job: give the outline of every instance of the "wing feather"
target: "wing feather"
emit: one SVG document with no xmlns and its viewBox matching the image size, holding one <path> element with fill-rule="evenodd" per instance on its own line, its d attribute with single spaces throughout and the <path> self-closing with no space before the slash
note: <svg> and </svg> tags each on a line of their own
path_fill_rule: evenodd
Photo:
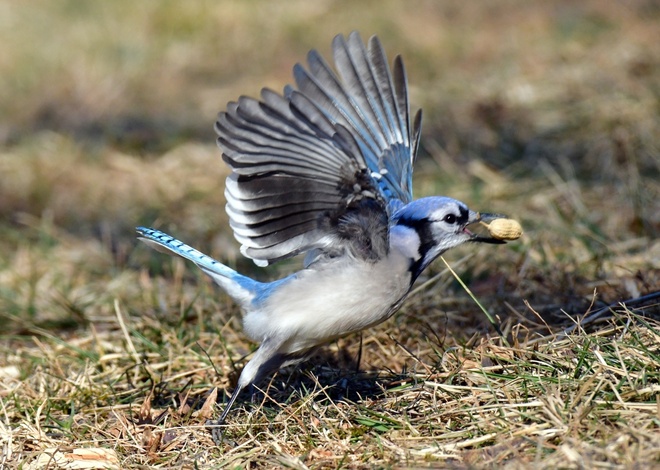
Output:
<svg viewBox="0 0 660 470">
<path fill-rule="evenodd" d="M 261 263 L 272 262 L 314 249 L 316 260 L 346 252 L 365 259 L 377 259 L 387 252 L 388 220 L 391 209 L 412 200 L 411 184 L 412 166 L 418 146 L 421 113 L 411 125 L 405 72 L 401 59 L 397 56 L 391 70 L 380 41 L 374 37 L 365 45 L 355 31 L 346 38 L 338 35 L 333 41 L 334 71 L 318 52 L 313 49 L 307 56 L 307 68 L 297 63 L 293 70 L 296 87 L 286 86 L 282 95 L 269 89 L 262 90 L 260 100 L 244 97 L 228 104 L 226 111 L 219 114 L 215 127 L 224 160 L 233 170 L 227 179 L 225 192 L 230 223 L 245 255 Z"/>
</svg>

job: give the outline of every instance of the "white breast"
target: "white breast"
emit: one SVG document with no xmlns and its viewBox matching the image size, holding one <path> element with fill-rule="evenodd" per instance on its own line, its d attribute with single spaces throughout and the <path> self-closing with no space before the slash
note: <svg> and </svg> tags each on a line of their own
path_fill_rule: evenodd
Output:
<svg viewBox="0 0 660 470">
<path fill-rule="evenodd" d="M 247 334 L 253 339 L 260 342 L 269 337 L 289 338 L 280 352 L 289 353 L 304 350 L 311 347 L 382 322 L 393 313 L 390 308 L 406 294 L 410 286 L 409 260 L 396 249 L 391 251 L 388 257 L 375 263 L 369 263 L 346 258 L 316 269 L 312 268 L 299 272 L 295 278 L 283 285 L 256 311 L 248 311 L 244 318 L 244 327 Z"/>
</svg>

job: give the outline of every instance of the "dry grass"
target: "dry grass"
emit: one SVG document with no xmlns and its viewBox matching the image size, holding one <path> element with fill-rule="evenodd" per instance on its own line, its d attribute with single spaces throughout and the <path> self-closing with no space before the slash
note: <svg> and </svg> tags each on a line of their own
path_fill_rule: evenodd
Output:
<svg viewBox="0 0 660 470">
<path fill-rule="evenodd" d="M 295 468 L 451 467 L 456 468 L 647 468 L 660 464 L 660 308 L 657 300 L 625 307 L 619 302 L 660 290 L 660 49 L 660 8 L 655 1 L 618 2 L 418 2 L 285 2 L 0 2 L 0 109 L 5 119 L 0 125 L 0 318 L 5 326 L 0 341 L 0 468 L 34 468 L 44 449 L 114 448 L 122 468 L 290 467 Z M 222 403 L 254 346 L 242 335 L 236 307 L 194 268 L 135 244 L 132 227 L 142 224 L 159 226 L 233 266 L 265 280 L 294 269 L 295 262 L 260 271 L 238 255 L 223 212 L 222 184 L 225 173 L 210 129 L 216 112 L 241 93 L 255 95 L 263 84 L 279 88 L 290 80 L 290 67 L 314 46 L 327 53 L 332 35 L 354 29 L 380 34 L 390 54 L 401 52 L 407 61 L 414 102 L 425 109 L 424 153 L 416 170 L 416 195 L 451 194 L 476 208 L 508 213 L 523 222 L 524 239 L 503 247 L 465 247 L 445 256 L 481 303 L 500 322 L 506 341 L 497 336 L 479 308 L 439 262 L 432 267 L 402 310 L 384 325 L 326 346 L 302 368 L 282 371 L 239 405 L 229 419 L 224 446 L 215 447 L 203 423 L 218 412 L 212 400 Z M 592 322 L 580 322 L 608 304 L 614 306 Z"/>
</svg>

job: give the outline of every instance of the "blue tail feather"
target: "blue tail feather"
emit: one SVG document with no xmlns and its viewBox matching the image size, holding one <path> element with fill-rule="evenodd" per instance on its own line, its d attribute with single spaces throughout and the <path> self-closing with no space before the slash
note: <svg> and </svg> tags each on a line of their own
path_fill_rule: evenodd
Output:
<svg viewBox="0 0 660 470">
<path fill-rule="evenodd" d="M 249 304 L 262 289 L 262 284 L 241 274 L 203 253 L 173 237 L 163 232 L 154 229 L 143 227 L 136 228 L 139 235 L 139 239 L 158 251 L 176 255 L 191 261 L 206 273 L 232 297 L 244 305 Z"/>
</svg>

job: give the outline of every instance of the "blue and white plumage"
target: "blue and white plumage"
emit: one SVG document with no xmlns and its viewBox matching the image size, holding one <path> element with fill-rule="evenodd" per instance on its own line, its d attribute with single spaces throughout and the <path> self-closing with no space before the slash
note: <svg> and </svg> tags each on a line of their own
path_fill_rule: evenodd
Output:
<svg viewBox="0 0 660 470">
<path fill-rule="evenodd" d="M 219 421 L 223 421 L 240 391 L 269 372 L 304 358 L 315 346 L 384 321 L 398 309 L 418 275 L 444 251 L 467 242 L 503 242 L 474 235 L 466 226 L 493 216 L 471 211 L 464 203 L 447 197 L 429 197 L 412 201 L 412 168 L 420 141 L 421 110 L 411 119 L 404 65 L 397 55 L 391 70 L 378 38 L 372 37 L 366 47 L 355 31 L 346 38 L 338 36 L 332 41 L 336 74 L 315 50 L 308 54 L 308 67 L 294 66 L 295 87 L 287 86 L 282 95 L 264 88 L 260 100 L 242 97 L 219 115 L 215 127 L 224 161 L 233 169 L 226 181 L 227 214 L 242 253 L 261 266 L 305 252 L 304 268 L 288 277 L 269 283 L 256 282 L 162 232 L 142 227 L 137 229 L 141 239 L 154 247 L 187 258 L 199 266 L 242 307 L 245 333 L 261 346 L 242 371 L 237 386 Z"/>
</svg>

